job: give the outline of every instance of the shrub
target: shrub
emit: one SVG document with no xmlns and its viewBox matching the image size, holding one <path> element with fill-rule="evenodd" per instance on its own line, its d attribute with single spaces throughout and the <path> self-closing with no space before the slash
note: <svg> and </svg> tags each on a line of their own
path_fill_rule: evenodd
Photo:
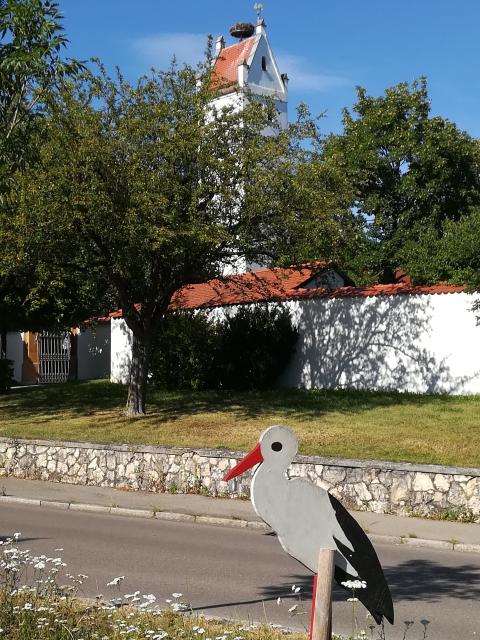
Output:
<svg viewBox="0 0 480 640">
<path fill-rule="evenodd" d="M 188 389 L 195 390 L 221 388 L 246 390 L 251 389 L 265 389 L 272 386 L 291 358 L 298 335 L 292 325 L 288 311 L 280 308 L 256 305 L 255 307 L 242 307 L 222 322 L 212 320 L 207 312 L 175 312 L 168 317 L 155 342 L 151 368 L 151 382 L 164 389 Z"/>
<path fill-rule="evenodd" d="M 13 383 L 13 361 L 5 359 L 0 359 L 0 393 L 5 393 L 9 390 Z"/>
<path fill-rule="evenodd" d="M 297 330 L 293 327 L 288 310 L 277 307 L 270 308 L 266 305 L 256 305 L 252 307 L 242 307 L 221 325 L 222 343 L 221 383 L 223 387 L 231 389 L 266 389 L 273 385 L 292 357 L 298 336 Z"/>
<path fill-rule="evenodd" d="M 209 321 L 206 313 L 198 312 L 183 311 L 169 314 L 161 330 L 156 337 L 154 346 L 150 373 L 152 382 L 159 387 L 167 389 L 186 389 L 199 390 L 218 386 L 218 371 L 219 335 L 217 325 Z"/>
</svg>

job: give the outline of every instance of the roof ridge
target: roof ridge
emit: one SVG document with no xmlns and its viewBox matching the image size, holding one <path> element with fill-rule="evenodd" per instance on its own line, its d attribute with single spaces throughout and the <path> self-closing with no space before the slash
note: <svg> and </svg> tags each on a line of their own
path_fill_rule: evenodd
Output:
<svg viewBox="0 0 480 640">
<path fill-rule="evenodd" d="M 228 49 L 230 49 L 234 47 L 238 47 L 248 41 L 252 39 L 256 38 L 256 34 L 253 34 L 253 35 L 236 42 L 231 43 L 233 44 L 227 45 L 220 50 L 218 55 L 221 55 L 222 52 Z"/>
</svg>

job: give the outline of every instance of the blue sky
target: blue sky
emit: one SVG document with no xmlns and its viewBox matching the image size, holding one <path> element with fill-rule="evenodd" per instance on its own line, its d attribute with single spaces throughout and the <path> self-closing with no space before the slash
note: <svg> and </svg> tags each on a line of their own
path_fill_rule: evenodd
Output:
<svg viewBox="0 0 480 640">
<path fill-rule="evenodd" d="M 314 113 L 328 112 L 321 128 L 326 132 L 340 130 L 342 106 L 350 107 L 355 101 L 355 85 L 363 85 L 371 95 L 379 95 L 386 87 L 425 75 L 428 79 L 433 113 L 449 118 L 473 135 L 480 137 L 480 2 L 476 0 L 349 0 L 264 0 L 264 14 L 269 40 L 282 72 L 286 71 L 290 77 L 290 114 L 299 101 L 306 101 Z M 204 51 L 207 34 L 228 36 L 228 26 L 237 21 L 255 21 L 254 0 L 59 0 L 70 42 L 69 54 L 82 59 L 98 55 L 110 70 L 118 64 L 126 76 L 133 80 L 151 67 L 166 68 L 174 52 L 179 60 L 194 62 Z"/>
</svg>

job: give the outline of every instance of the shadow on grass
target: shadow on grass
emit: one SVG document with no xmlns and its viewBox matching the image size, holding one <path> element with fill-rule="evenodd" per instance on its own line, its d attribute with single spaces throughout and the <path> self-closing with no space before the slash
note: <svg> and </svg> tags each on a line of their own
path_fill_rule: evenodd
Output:
<svg viewBox="0 0 480 640">
<path fill-rule="evenodd" d="M 328 413 L 356 414 L 378 408 L 393 406 L 426 406 L 434 404 L 441 409 L 458 402 L 458 396 L 409 394 L 394 392 L 375 392 L 344 390 L 312 390 L 288 389 L 253 392 L 211 391 L 165 391 L 149 388 L 147 402 L 147 414 L 141 421 L 160 423 L 204 413 L 227 413 L 235 419 L 251 419 L 278 413 L 283 419 L 293 416 L 297 419 L 316 419 Z M 35 414 L 37 421 L 40 415 L 48 417 L 61 413 L 78 416 L 94 415 L 98 412 L 122 412 L 127 393 L 126 387 L 105 381 L 85 382 L 38 386 L 12 390 L 9 394 L 0 398 L 0 405 L 5 415 L 24 417 Z"/>
</svg>

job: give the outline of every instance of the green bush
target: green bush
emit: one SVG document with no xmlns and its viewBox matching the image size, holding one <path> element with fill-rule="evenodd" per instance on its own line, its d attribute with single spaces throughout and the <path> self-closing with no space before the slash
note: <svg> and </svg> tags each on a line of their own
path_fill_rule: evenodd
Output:
<svg viewBox="0 0 480 640">
<path fill-rule="evenodd" d="M 9 390 L 13 383 L 13 361 L 6 359 L 0 359 L 0 393 L 5 393 Z"/>
<path fill-rule="evenodd" d="M 257 305 L 253 307 L 243 307 L 222 322 L 210 320 L 208 312 L 177 312 L 170 314 L 155 341 L 150 374 L 150 379 L 157 387 L 168 389 L 190 389 L 195 390 L 220 388 L 237 389 L 265 389 L 272 386 L 291 358 L 298 335 L 292 324 L 287 310 Z"/>
<path fill-rule="evenodd" d="M 218 371 L 219 335 L 217 325 L 208 321 L 207 313 L 184 311 L 169 314 L 155 340 L 150 371 L 151 380 L 156 386 L 166 389 L 188 389 L 197 390 L 218 387 Z"/>
<path fill-rule="evenodd" d="M 292 326 L 289 311 L 280 308 L 257 305 L 253 307 L 241 307 L 236 314 L 231 316 L 221 325 L 222 361 L 220 366 L 222 387 L 230 389 L 265 389 L 272 387 L 292 357 L 299 332 Z"/>
</svg>

